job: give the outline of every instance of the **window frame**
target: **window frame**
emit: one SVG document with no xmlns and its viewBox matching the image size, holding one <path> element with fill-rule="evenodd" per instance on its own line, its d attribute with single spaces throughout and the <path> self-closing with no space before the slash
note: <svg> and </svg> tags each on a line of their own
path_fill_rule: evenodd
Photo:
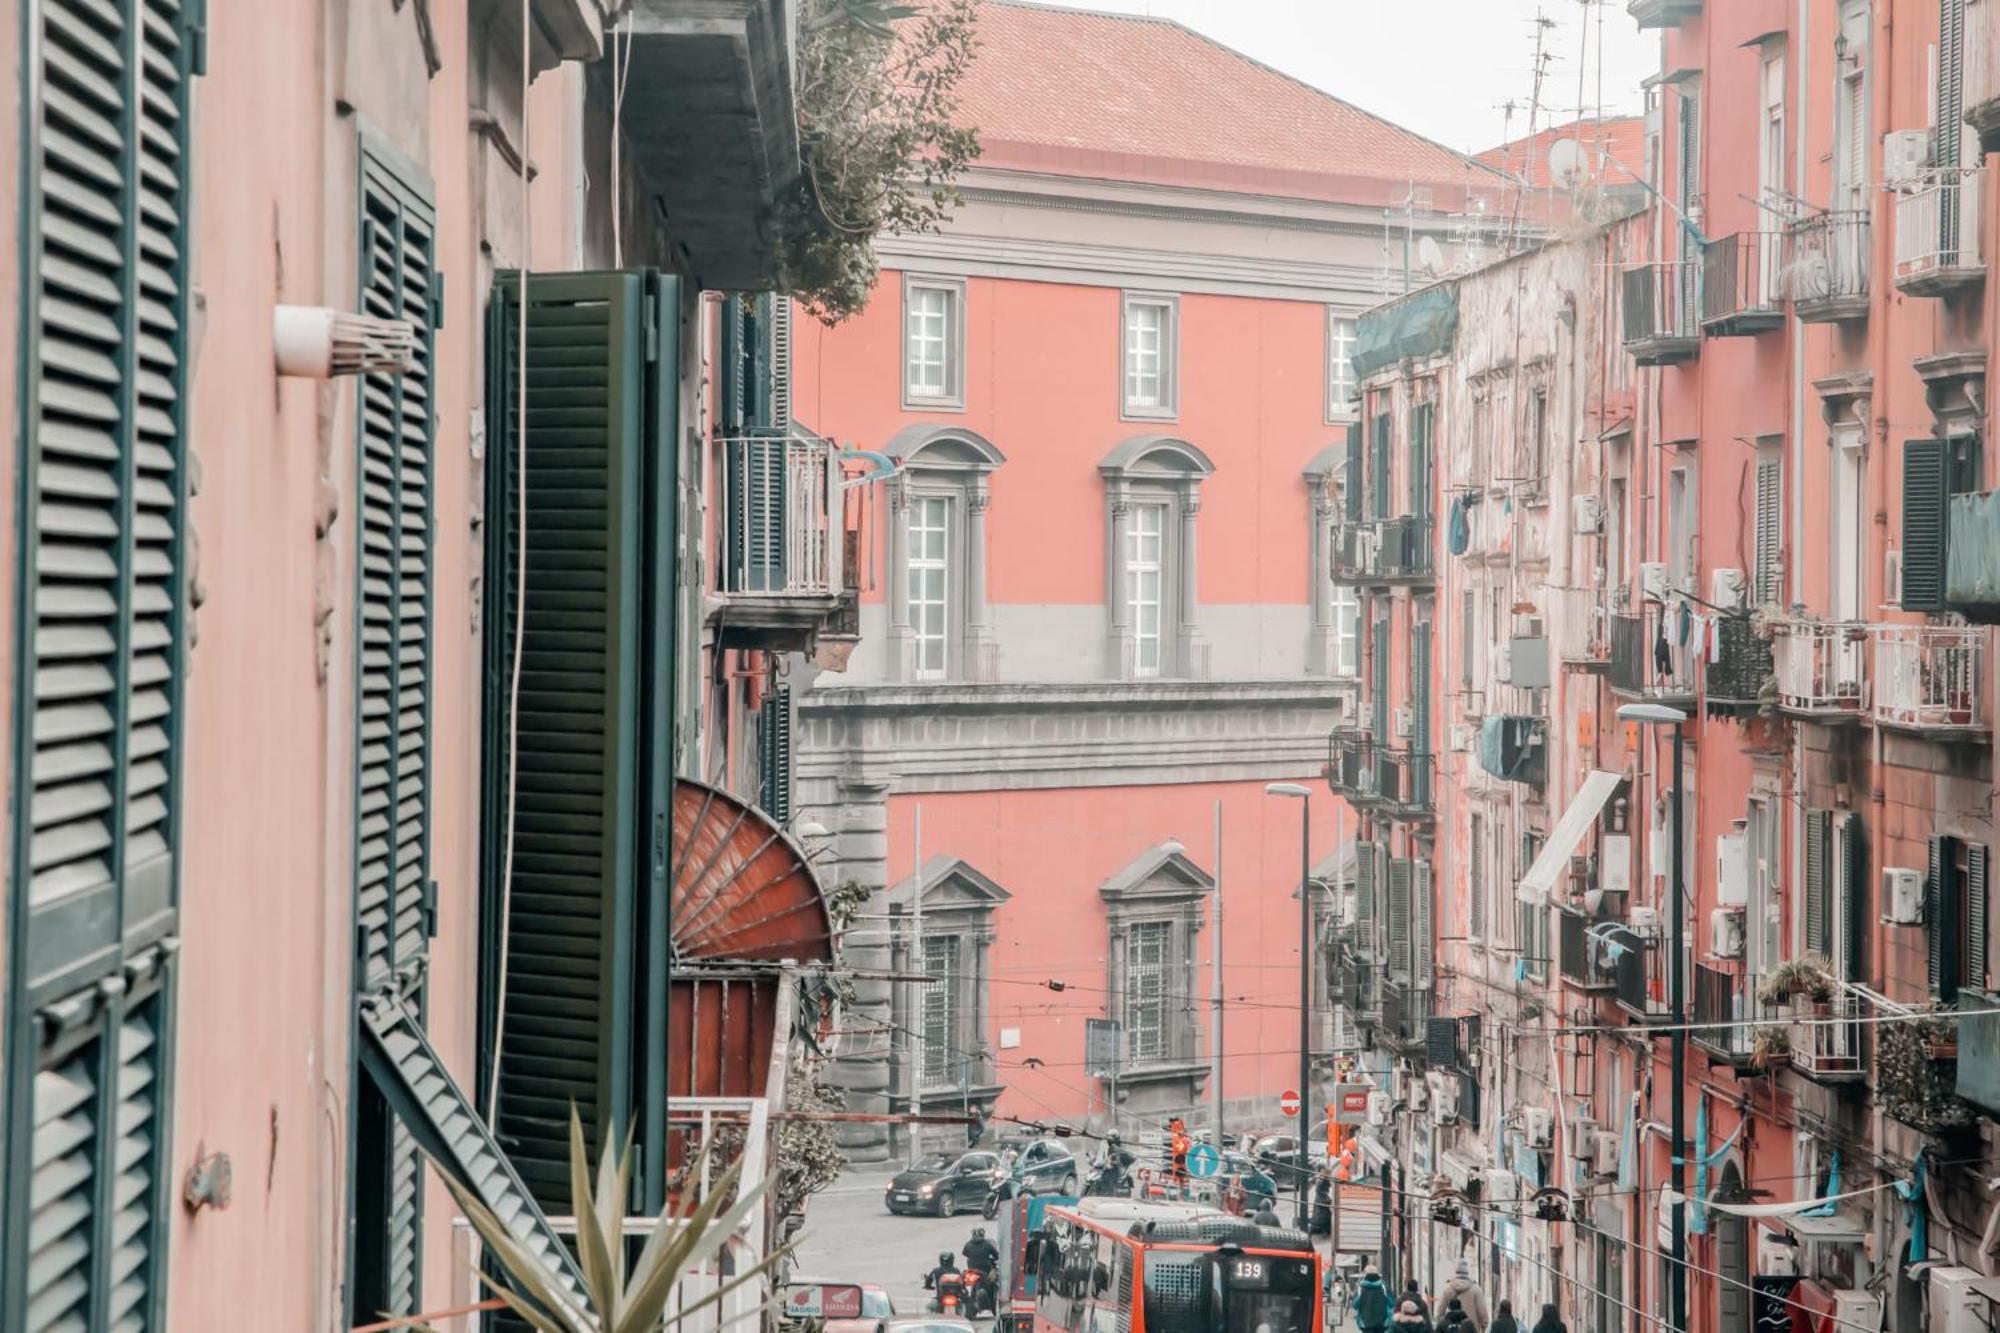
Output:
<svg viewBox="0 0 2000 1333">
<path fill-rule="evenodd" d="M 1131 921 L 1125 927 L 1125 974 L 1120 1017 L 1125 1030 L 1124 1053 L 1128 1068 L 1138 1069 L 1169 1062 L 1174 1043 L 1170 984 L 1175 962 L 1174 922 L 1166 918 L 1154 917 Z M 1141 937 L 1157 942 L 1157 958 L 1147 965 L 1143 974 L 1155 984 L 1153 992 L 1142 999 L 1138 993 L 1142 967 L 1135 959 Z M 1152 1029 L 1158 1049 L 1142 1050 L 1140 1044 L 1141 1025 L 1134 1019 L 1142 1004 L 1156 1011 Z"/>
<path fill-rule="evenodd" d="M 901 403 L 906 409 L 963 411 L 965 407 L 965 333 L 966 281 L 960 278 L 905 272 L 902 276 L 900 351 Z M 917 386 L 912 378 L 914 296 L 919 293 L 938 293 L 945 297 L 943 341 L 943 388 L 931 394 Z"/>
<path fill-rule="evenodd" d="M 921 985 L 915 1025 L 923 1043 L 923 1058 L 918 1072 L 920 1087 L 926 1091 L 957 1087 L 959 1081 L 950 1076 L 953 1068 L 962 1068 L 964 1050 L 963 997 L 958 993 L 964 970 L 964 938 L 956 932 L 926 932 L 922 941 L 919 969 L 929 979 Z M 941 1043 L 932 1040 L 933 1026 L 942 1028 L 944 1039 Z M 942 970 L 933 966 L 932 949 L 938 949 Z M 946 1056 L 934 1071 L 934 1058 L 940 1050 Z M 933 1023 L 933 1006 L 942 1011 Z"/>
<path fill-rule="evenodd" d="M 1121 295 L 1121 315 L 1119 323 L 1118 392 L 1121 419 L 1150 421 L 1173 420 L 1178 417 L 1180 312 L 1178 294 L 1146 291 L 1123 291 Z M 1156 402 L 1142 402 L 1135 398 L 1133 391 L 1133 353 L 1134 311 L 1142 309 L 1158 309 L 1161 313 L 1159 336 L 1157 377 L 1159 382 Z"/>
<path fill-rule="evenodd" d="M 963 562 L 955 543 L 962 540 L 962 523 L 958 522 L 959 498 L 943 487 L 912 486 L 908 507 L 909 536 L 901 575 L 906 586 L 905 600 L 910 612 L 910 679 L 932 683 L 951 679 L 955 659 L 962 656 L 963 632 L 959 621 L 965 599 L 953 596 L 953 583 L 963 572 Z M 935 636 L 926 633 L 916 614 L 918 606 L 931 606 L 929 598 L 920 603 L 917 596 L 918 575 L 935 572 L 938 577 L 939 630 Z M 934 557 L 919 552 L 919 535 L 933 533 L 940 535 L 941 553 Z M 937 643 L 939 660 L 935 669 L 926 664 L 926 644 Z M 934 505 L 941 518 L 936 527 L 920 520 Z"/>
<path fill-rule="evenodd" d="M 1324 423 L 1330 425 L 1343 425 L 1359 419 L 1361 409 L 1359 380 L 1353 373 L 1352 356 L 1358 336 L 1358 317 L 1330 304 L 1326 308 L 1324 327 L 1325 368 Z M 1345 399 L 1336 395 L 1342 387 L 1347 391 Z M 1337 369 L 1346 366 L 1343 374 Z"/>
<path fill-rule="evenodd" d="M 1169 499 L 1146 499 L 1135 500 L 1127 517 L 1125 548 L 1121 557 L 1121 592 L 1132 628 L 1132 675 L 1136 678 L 1155 679 L 1165 674 L 1169 662 L 1172 619 L 1169 608 Z M 1141 578 L 1149 573 L 1153 579 L 1153 596 L 1150 603 L 1140 595 Z M 1149 637 L 1141 625 L 1141 612 L 1151 607 L 1154 627 Z M 1149 537 L 1155 549 L 1151 559 L 1143 558 L 1143 548 Z M 1145 660 L 1145 648 L 1150 639 L 1154 655 L 1150 665 Z M 1143 530 L 1145 519 L 1155 520 L 1156 530 L 1149 533 Z"/>
</svg>

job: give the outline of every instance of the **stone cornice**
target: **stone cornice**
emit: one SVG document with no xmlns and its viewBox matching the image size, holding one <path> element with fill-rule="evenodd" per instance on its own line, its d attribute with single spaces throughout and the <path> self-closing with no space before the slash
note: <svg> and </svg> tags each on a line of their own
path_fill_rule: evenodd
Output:
<svg viewBox="0 0 2000 1333">
<path fill-rule="evenodd" d="M 1236 681 L 1128 681 L 1093 683 L 1017 684 L 944 683 L 934 684 L 891 684 L 816 688 L 799 697 L 801 713 L 859 712 L 941 714 L 955 711 L 973 713 L 1075 711 L 1144 712 L 1159 709 L 1244 709 L 1278 707 L 1330 707 L 1346 693 L 1342 683 L 1328 678 Z"/>
</svg>

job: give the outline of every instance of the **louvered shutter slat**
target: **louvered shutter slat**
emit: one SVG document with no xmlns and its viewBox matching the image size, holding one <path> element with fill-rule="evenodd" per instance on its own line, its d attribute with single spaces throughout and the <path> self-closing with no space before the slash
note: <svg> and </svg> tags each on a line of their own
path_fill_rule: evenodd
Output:
<svg viewBox="0 0 2000 1333">
<path fill-rule="evenodd" d="M 1356 913 L 1364 946 L 1371 958 L 1375 956 L 1381 937 L 1381 926 L 1377 889 L 1380 861 L 1375 844 L 1367 842 L 1357 842 L 1355 847 L 1356 859 Z"/>
<path fill-rule="evenodd" d="M 1932 437 L 1905 441 L 1902 514 L 1902 607 L 1907 610 L 1943 610 L 1944 603 L 1947 485 L 1945 440 Z"/>
<path fill-rule="evenodd" d="M 1988 940 L 1988 848 L 1982 844 L 1968 845 L 1964 887 L 1964 926 L 1965 954 L 1960 971 L 1960 985 L 1984 989 L 1987 983 Z"/>
<path fill-rule="evenodd" d="M 1773 459 L 1758 462 L 1756 474 L 1756 509 L 1754 543 L 1753 595 L 1758 606 L 1773 605 L 1779 600 L 1779 565 L 1781 482 L 1780 464 Z"/>
<path fill-rule="evenodd" d="M 1928 984 L 1934 995 L 1945 999 L 1950 985 L 1948 955 L 1956 946 L 1952 938 L 1956 929 L 1955 913 L 1952 909 L 1953 895 L 1949 892 L 1946 877 L 1951 868 L 1951 839 L 1935 835 L 1929 840 L 1927 876 L 1925 880 Z"/>
<path fill-rule="evenodd" d="M 1850 981 L 1864 981 L 1863 953 L 1868 917 L 1869 864 L 1864 826 L 1860 814 L 1850 813 L 1840 823 L 1840 863 L 1843 869 L 1841 893 L 1833 905 L 1844 927 L 1840 956 L 1834 960 L 1838 975 Z"/>
<path fill-rule="evenodd" d="M 1416 862 L 1414 868 L 1412 925 L 1413 978 L 1418 986 L 1425 987 L 1432 983 L 1434 958 L 1433 899 L 1433 868 L 1428 862 Z"/>
<path fill-rule="evenodd" d="M 1805 920 L 1804 931 L 1806 949 L 1831 959 L 1832 955 L 1828 932 L 1827 895 L 1827 850 L 1829 814 L 1822 810 L 1808 810 L 1805 819 Z"/>
<path fill-rule="evenodd" d="M 98 1091 L 93 1066 L 94 1046 L 88 1046 L 34 1075 L 31 1094 L 33 1131 L 29 1159 L 29 1196 L 25 1281 L 26 1328 L 34 1332 L 87 1326 L 94 1250 L 94 1204 L 96 1140 L 99 1127 Z"/>
<path fill-rule="evenodd" d="M 1412 863 L 1406 859 L 1393 859 L 1388 862 L 1387 903 L 1388 949 L 1388 965 L 1392 976 L 1406 983 L 1412 979 Z"/>
<path fill-rule="evenodd" d="M 1346 462 L 1343 503 L 1346 518 L 1352 523 L 1362 520 L 1364 509 L 1364 496 L 1363 427 L 1358 420 L 1347 425 L 1346 432 Z"/>
<path fill-rule="evenodd" d="M 152 1263 L 159 1231 L 158 1202 L 160 1196 L 158 1138 L 162 1122 L 156 1096 L 159 1073 L 158 1000 L 153 998 L 129 1011 L 117 1029 L 116 1174 L 113 1184 L 109 1313 L 109 1327 L 121 1333 L 149 1328 L 148 1292 L 160 1279 Z"/>
</svg>

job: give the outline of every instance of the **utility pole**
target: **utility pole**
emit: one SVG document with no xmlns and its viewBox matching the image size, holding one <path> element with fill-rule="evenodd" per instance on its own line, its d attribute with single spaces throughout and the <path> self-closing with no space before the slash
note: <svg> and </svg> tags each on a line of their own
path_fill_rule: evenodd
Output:
<svg viewBox="0 0 2000 1333">
<path fill-rule="evenodd" d="M 1223 1069 L 1224 1061 L 1224 1022 L 1222 912 L 1222 859 L 1223 845 L 1221 800 L 1216 800 L 1214 808 L 1214 888 L 1211 909 L 1211 1036 L 1212 1064 L 1211 1075 L 1215 1146 L 1221 1151 L 1226 1137 Z"/>
<path fill-rule="evenodd" d="M 925 982 L 912 981 L 908 983 L 910 999 L 905 1010 L 906 1041 L 913 1055 L 909 1063 L 909 1088 L 908 1109 L 913 1116 L 920 1110 L 919 1100 L 925 1056 L 922 1012 Z M 912 932 L 909 973 L 913 976 L 928 975 L 925 964 L 923 926 L 924 867 L 923 856 L 922 805 L 917 803 L 914 812 L 914 866 L 912 876 Z M 914 1157 L 916 1130 L 913 1124 L 908 1134 L 910 1148 Z"/>
<path fill-rule="evenodd" d="M 1686 1153 L 1685 1092 L 1687 1033 L 1684 954 L 1685 913 L 1683 899 L 1684 852 L 1683 819 L 1684 743 L 1682 726 L 1677 723 L 1673 729 L 1673 802 L 1671 862 L 1672 966 L 1671 993 L 1673 1033 L 1671 1040 L 1672 1185 L 1674 1190 L 1672 1316 L 1674 1333 L 1687 1333 L 1687 1285 L 1685 1165 Z"/>
</svg>

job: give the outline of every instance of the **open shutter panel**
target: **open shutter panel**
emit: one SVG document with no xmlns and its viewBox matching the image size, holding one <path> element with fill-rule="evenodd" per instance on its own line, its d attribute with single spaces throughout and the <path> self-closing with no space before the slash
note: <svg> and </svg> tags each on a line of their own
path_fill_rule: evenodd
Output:
<svg viewBox="0 0 2000 1333">
<path fill-rule="evenodd" d="M 761 347 L 764 355 L 763 374 L 767 406 L 766 425 L 776 431 L 788 434 L 792 427 L 791 359 L 793 304 L 789 295 L 768 294 L 759 298 Z"/>
<path fill-rule="evenodd" d="M 1988 848 L 1981 843 L 1967 846 L 1967 860 L 1964 881 L 1964 929 L 1965 950 L 1958 978 L 1959 985 L 1984 989 L 1987 983 L 1988 931 Z"/>
<path fill-rule="evenodd" d="M 32 1145 L 27 1186 L 30 1206 L 27 1234 L 24 1303 L 27 1328 L 34 1331 L 88 1327 L 97 1230 L 94 1224 L 101 1103 L 98 1093 L 98 1050 L 93 1042 L 43 1066 L 34 1075 L 32 1087 Z"/>
<path fill-rule="evenodd" d="M 1434 936 L 1433 929 L 1433 867 L 1427 862 L 1414 862 L 1412 947 L 1413 957 L 1412 973 L 1417 986 L 1428 987 L 1433 979 Z"/>
<path fill-rule="evenodd" d="M 762 705 L 761 730 L 762 806 L 774 821 L 782 825 L 790 823 L 792 796 L 791 692 L 789 687 L 780 687 L 769 694 Z"/>
<path fill-rule="evenodd" d="M 362 308 L 367 315 L 410 322 L 419 331 L 413 369 L 403 375 L 365 374 L 359 381 L 359 502 L 360 586 L 358 591 L 355 858 L 360 987 L 372 991 L 419 972 L 427 952 L 432 688 L 432 521 L 434 414 L 430 391 L 433 350 L 434 215 L 428 202 L 364 146 L 362 161 Z"/>
<path fill-rule="evenodd" d="M 1473 938 L 1484 940 L 1486 927 L 1486 910 L 1485 837 L 1483 821 L 1475 817 L 1472 823 L 1469 836 L 1467 889 L 1470 932 Z"/>
<path fill-rule="evenodd" d="M 1928 981 L 1932 993 L 1939 998 L 1949 1000 L 1955 996 L 1958 916 L 1956 891 L 1953 883 L 1955 840 L 1946 836 L 1934 836 L 1929 841 L 1929 854 L 1926 884 L 1926 920 L 1928 955 Z"/>
<path fill-rule="evenodd" d="M 1805 886 L 1804 895 L 1805 923 L 1804 930 L 1806 949 L 1832 959 L 1827 902 L 1828 863 L 1827 858 L 1829 815 L 1825 810 L 1807 810 L 1805 818 Z"/>
<path fill-rule="evenodd" d="M 1754 542 L 1753 596 L 1756 606 L 1774 605 L 1780 598 L 1779 573 L 1781 475 L 1779 462 L 1773 458 L 1758 461 L 1756 475 L 1756 508 Z"/>
<path fill-rule="evenodd" d="M 1414 405 L 1410 410 L 1408 450 L 1409 466 L 1408 488 L 1409 492 L 1409 513 L 1418 517 L 1429 513 L 1429 507 L 1426 482 L 1428 473 L 1428 453 L 1432 405 L 1428 403 Z"/>
<path fill-rule="evenodd" d="M 568 1250 L 554 1232 L 524 1182 L 425 1039 L 420 1025 L 399 1000 L 385 997 L 363 1005 L 361 1058 L 368 1073 L 408 1132 L 432 1161 L 473 1197 L 479 1200 L 581 1305 L 585 1304 L 582 1282 Z"/>
<path fill-rule="evenodd" d="M 1370 480 L 1373 503 L 1373 518 L 1386 519 L 1391 511 L 1391 416 L 1385 411 L 1377 414 L 1373 419 L 1373 453 L 1370 470 Z"/>
<path fill-rule="evenodd" d="M 163 1045 L 159 1026 L 164 1000 L 157 994 L 130 1003 L 117 1023 L 116 1078 L 107 1327 L 120 1333 L 160 1327 L 159 1306 L 163 1294 L 164 1274 L 157 1265 L 162 1230 L 162 1137 L 169 1121 L 160 1104 Z"/>
<path fill-rule="evenodd" d="M 1344 508 L 1346 518 L 1351 522 L 1361 521 L 1364 511 L 1364 494 L 1363 427 L 1358 420 L 1347 425 L 1346 432 L 1346 468 L 1344 478 Z"/>
<path fill-rule="evenodd" d="M 1406 983 L 1410 980 L 1412 963 L 1412 864 L 1407 858 L 1388 861 L 1387 908 L 1388 967 L 1392 976 Z"/>
<path fill-rule="evenodd" d="M 521 649 L 515 837 L 497 1134 L 542 1206 L 567 1211 L 570 1202 L 568 1116 L 574 1102 L 593 1150 L 624 1132 L 634 1098 L 632 1068 L 637 1002 L 637 882 L 672 793 L 642 782 L 640 719 L 671 715 L 667 705 L 646 711 L 646 662 L 668 662 L 667 597 L 646 595 L 646 516 L 671 516 L 672 501 L 641 503 L 649 441 L 645 277 L 635 273 L 533 274 L 528 281 L 526 476 L 519 476 L 513 367 L 518 350 L 519 278 L 497 278 L 490 341 L 500 348 L 493 418 L 499 425 L 492 478 L 491 674 L 504 682 L 518 633 Z M 503 701 L 489 717 L 488 864 L 497 884 L 504 858 L 508 734 Z M 527 526 L 525 625 L 514 624 L 516 487 L 525 492 Z"/>
<path fill-rule="evenodd" d="M 1936 96 L 1936 144 L 1934 160 L 1942 168 L 1954 168 L 1960 164 L 1964 85 L 1965 21 L 1965 0 L 1939 0 L 1940 18 L 1938 45 L 1938 72 Z M 1947 249 L 1954 248 L 1957 237 L 1957 210 L 1947 207 L 1939 217 L 1944 229 L 1941 239 Z"/>
<path fill-rule="evenodd" d="M 1376 847 L 1373 843 L 1356 841 L 1356 912 L 1362 946 L 1369 957 L 1375 956 L 1381 931 L 1378 898 L 1378 878 L 1380 873 Z"/>
<path fill-rule="evenodd" d="M 1947 484 L 1946 476 L 1947 446 L 1944 440 L 1932 437 L 1905 441 L 1902 514 L 1902 607 L 1906 610 L 1940 610 L 1944 608 Z"/>
<path fill-rule="evenodd" d="M 1863 956 L 1868 918 L 1869 865 L 1864 824 L 1859 814 L 1849 813 L 1838 824 L 1838 861 L 1841 879 L 1840 892 L 1829 900 L 1841 926 L 1842 935 L 1838 957 L 1833 959 L 1837 976 L 1852 981 L 1864 981 Z"/>
<path fill-rule="evenodd" d="M 1388 689 L 1390 622 L 1386 615 L 1376 618 L 1372 647 L 1374 662 L 1369 686 L 1373 693 L 1373 741 L 1378 748 L 1387 745 L 1390 741 Z"/>
</svg>

